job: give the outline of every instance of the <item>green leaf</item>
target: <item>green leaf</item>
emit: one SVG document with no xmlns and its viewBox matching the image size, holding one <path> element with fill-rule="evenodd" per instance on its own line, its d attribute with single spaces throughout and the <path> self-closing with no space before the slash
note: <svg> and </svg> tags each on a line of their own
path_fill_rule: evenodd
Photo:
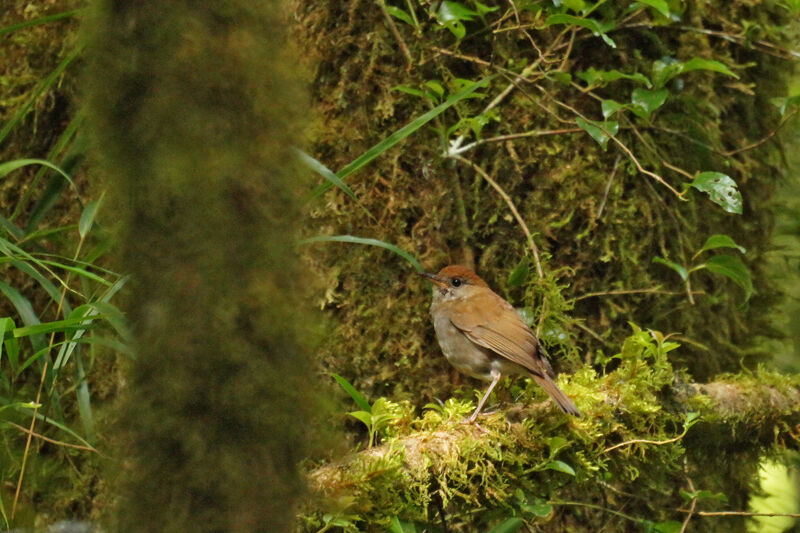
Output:
<svg viewBox="0 0 800 533">
<path fill-rule="evenodd" d="M 539 517 L 547 517 L 552 511 L 553 507 L 544 500 L 538 497 L 533 504 L 526 503 L 521 505 L 522 510 L 533 514 Z"/>
<path fill-rule="evenodd" d="M 41 165 L 54 170 L 67 180 L 70 184 L 74 185 L 74 184 L 70 176 L 59 167 L 48 161 L 40 159 L 18 159 L 0 164 L 0 177 L 4 177 L 15 170 L 32 165 Z"/>
<path fill-rule="evenodd" d="M 668 19 L 670 16 L 670 12 L 668 4 L 665 0 L 638 0 L 638 3 L 648 6 L 652 8 L 659 13 Z"/>
<path fill-rule="evenodd" d="M 688 277 L 688 273 L 687 268 L 683 266 L 674 262 L 664 259 L 660 257 L 656 257 L 651 260 L 655 263 L 664 265 L 672 269 L 678 273 L 683 281 L 686 281 Z"/>
<path fill-rule="evenodd" d="M 640 73 L 626 74 L 615 69 L 609 70 L 598 70 L 592 67 L 584 71 L 576 74 L 576 76 L 584 81 L 590 86 L 603 86 L 607 84 L 621 79 L 625 79 L 644 84 L 648 88 L 652 87 L 652 83 L 647 77 Z"/>
<path fill-rule="evenodd" d="M 417 28 L 411 16 L 404 10 L 397 7 L 385 4 L 385 9 L 391 16 L 396 18 L 402 21 L 411 26 Z"/>
<path fill-rule="evenodd" d="M 574 25 L 582 27 L 591 31 L 593 35 L 601 37 L 605 43 L 613 48 L 616 48 L 616 44 L 611 38 L 606 35 L 606 32 L 614 28 L 614 23 L 602 23 L 594 19 L 578 17 L 573 15 L 565 14 L 555 14 L 549 16 L 545 22 L 545 26 L 549 26 L 559 24 Z"/>
<path fill-rule="evenodd" d="M 746 253 L 746 249 L 733 241 L 733 239 L 727 235 L 721 234 L 716 234 L 709 237 L 708 238 L 702 248 L 698 251 L 696 255 L 704 251 L 720 248 L 733 248 L 738 249 L 742 254 Z"/>
<path fill-rule="evenodd" d="M 653 531 L 657 533 L 678 533 L 682 528 L 682 523 L 677 521 L 665 521 L 663 522 L 658 522 L 653 524 Z"/>
<path fill-rule="evenodd" d="M 446 25 L 448 23 L 455 21 L 472 21 L 474 18 L 480 14 L 468 8 L 461 3 L 450 0 L 443 0 L 440 5 L 437 15 L 438 20 Z"/>
<path fill-rule="evenodd" d="M 663 105 L 667 98 L 669 93 L 667 89 L 650 90 L 639 88 L 633 89 L 631 101 L 634 107 L 633 111 L 643 118 L 649 118 L 651 113 Z"/>
<path fill-rule="evenodd" d="M 579 117 L 576 120 L 577 125 L 585 131 L 590 134 L 590 136 L 598 142 L 605 151 L 610 135 L 615 135 L 618 131 L 619 127 L 619 123 L 615 121 L 595 122 L 596 121 L 585 120 Z"/>
<path fill-rule="evenodd" d="M 319 236 L 301 240 L 297 244 L 306 244 L 324 242 L 340 242 L 370 245 L 380 247 L 389 250 L 405 259 L 420 273 L 425 271 L 417 259 L 409 253 L 394 245 L 375 239 L 358 237 L 349 235 L 337 235 L 335 236 Z"/>
<path fill-rule="evenodd" d="M 500 8 L 497 6 L 488 6 L 484 4 L 477 0 L 472 0 L 475 6 L 478 11 L 480 16 L 482 16 L 491 12 L 498 10 Z"/>
<path fill-rule="evenodd" d="M 356 200 L 356 196 L 350 187 L 342 181 L 340 177 L 333 172 L 326 166 L 318 160 L 302 150 L 295 148 L 294 151 L 303 164 L 326 179 L 332 184 L 340 189 L 349 197 L 354 200 Z"/>
<path fill-rule="evenodd" d="M 392 533 L 416 533 L 417 531 L 416 527 L 413 523 L 401 521 L 399 519 L 397 516 L 393 516 L 390 523 L 389 532 Z"/>
<path fill-rule="evenodd" d="M 521 261 L 517 265 L 508 276 L 507 283 L 509 287 L 521 287 L 526 281 L 530 272 L 528 257 L 523 257 Z"/>
<path fill-rule="evenodd" d="M 574 469 L 569 465 L 562 461 L 558 460 L 554 460 L 547 463 L 544 468 L 557 471 L 568 474 L 574 476 L 576 475 Z"/>
<path fill-rule="evenodd" d="M 718 61 L 700 58 L 694 58 L 682 64 L 681 73 L 697 70 L 707 70 L 720 73 L 739 79 L 739 76 L 733 72 L 724 64 Z"/>
<path fill-rule="evenodd" d="M 626 105 L 621 103 L 614 100 L 609 99 L 607 100 L 602 100 L 601 105 L 602 113 L 605 120 L 620 110 L 626 108 Z"/>
<path fill-rule="evenodd" d="M 363 411 L 356 411 L 347 413 L 360 421 L 371 431 L 373 424 L 373 420 L 372 416 L 369 412 L 361 410 Z"/>
<path fill-rule="evenodd" d="M 745 292 L 745 299 L 748 300 L 753 291 L 751 276 L 749 269 L 736 257 L 725 254 L 719 254 L 712 257 L 702 266 L 712 272 L 726 276 L 742 288 Z"/>
<path fill-rule="evenodd" d="M 562 3 L 567 8 L 576 13 L 583 12 L 586 7 L 585 0 L 563 0 Z"/>
<path fill-rule="evenodd" d="M 350 396 L 360 408 L 368 413 L 371 413 L 371 406 L 367 400 L 348 380 L 337 374 L 333 373 L 331 375 L 339 384 Z"/>
<path fill-rule="evenodd" d="M 84 239 L 90 230 L 92 226 L 98 209 L 103 199 L 103 194 L 98 200 L 90 202 L 82 212 L 78 227 L 80 238 Z"/>
<path fill-rule="evenodd" d="M 512 517 L 499 524 L 487 532 L 490 533 L 512 533 L 518 530 L 523 524 L 523 520 L 517 517 Z"/>
<path fill-rule="evenodd" d="M 742 197 L 734 180 L 725 174 L 718 172 L 702 172 L 688 185 L 696 189 L 709 195 L 710 199 L 715 203 L 721 206 L 725 211 L 737 214 L 742 214 L 743 210 L 743 202 Z"/>
<path fill-rule="evenodd" d="M 385 152 L 460 101 L 468 97 L 479 88 L 487 86 L 487 84 L 498 75 L 492 75 L 476 82 L 449 97 L 446 101 L 413 120 L 376 144 L 336 173 L 339 178 L 343 180 Z M 317 198 L 333 186 L 329 181 L 322 184 L 313 191 L 309 198 Z"/>
</svg>

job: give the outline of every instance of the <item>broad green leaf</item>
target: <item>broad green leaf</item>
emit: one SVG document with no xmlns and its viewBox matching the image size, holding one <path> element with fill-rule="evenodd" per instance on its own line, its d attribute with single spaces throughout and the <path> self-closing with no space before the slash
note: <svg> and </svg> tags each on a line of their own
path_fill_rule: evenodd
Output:
<svg viewBox="0 0 800 533">
<path fill-rule="evenodd" d="M 686 281 L 688 277 L 688 273 L 687 268 L 677 263 L 664 259 L 660 257 L 653 258 L 653 262 L 664 265 L 672 269 L 679 274 L 682 280 Z"/>
<path fill-rule="evenodd" d="M 549 461 L 545 466 L 546 469 L 554 470 L 574 476 L 576 475 L 574 469 L 569 465 L 562 461 L 558 460 Z"/>
<path fill-rule="evenodd" d="M 433 109 L 416 118 L 376 144 L 336 173 L 339 178 L 343 180 L 391 148 L 452 106 L 471 95 L 476 90 L 487 85 L 497 75 L 492 75 L 476 82 L 451 96 L 444 102 Z M 315 198 L 321 195 L 333 186 L 330 182 L 326 182 L 315 189 L 309 198 Z"/>
<path fill-rule="evenodd" d="M 343 377 L 337 374 L 333 373 L 332 376 L 339 384 L 350 396 L 360 408 L 368 413 L 371 413 L 371 406 L 365 397 Z"/>
<path fill-rule="evenodd" d="M 367 428 L 371 430 L 373 426 L 373 419 L 371 413 L 361 410 L 363 411 L 356 411 L 347 413 L 362 422 Z"/>
<path fill-rule="evenodd" d="M 584 18 L 567 14 L 555 14 L 549 16 L 545 22 L 545 26 L 558 25 L 556 24 L 574 25 L 582 27 L 591 31 L 593 35 L 601 37 L 605 43 L 616 49 L 616 44 L 611 38 L 606 35 L 606 32 L 614 28 L 614 23 L 602 23 L 594 19 L 588 18 Z"/>
<path fill-rule="evenodd" d="M 670 13 L 669 6 L 665 0 L 638 0 L 638 3 L 648 6 L 652 8 L 659 13 L 665 17 L 670 18 Z"/>
<path fill-rule="evenodd" d="M 688 185 L 696 189 L 709 195 L 710 199 L 715 203 L 721 206 L 725 211 L 737 214 L 742 214 L 743 210 L 743 202 L 742 197 L 734 180 L 725 174 L 718 172 L 702 172 Z"/>
<path fill-rule="evenodd" d="M 584 71 L 576 74 L 576 76 L 584 81 L 590 86 L 603 86 L 607 84 L 621 79 L 625 79 L 643 84 L 648 88 L 652 87 L 652 83 L 647 77 L 640 73 L 626 74 L 615 69 L 609 70 L 598 70 L 592 67 Z"/>
<path fill-rule="evenodd" d="M 385 8 L 388 13 L 392 16 L 402 21 L 411 26 L 417 28 L 411 16 L 404 10 L 397 7 L 385 4 Z"/>
<path fill-rule="evenodd" d="M 530 272 L 528 257 L 523 257 L 522 259 L 512 271 L 509 275 L 507 281 L 508 286 L 513 287 L 521 287 L 526 281 Z"/>
<path fill-rule="evenodd" d="M 720 248 L 733 248 L 737 249 L 742 253 L 746 253 L 746 249 L 743 247 L 735 243 L 732 238 L 727 235 L 721 234 L 716 234 L 709 237 L 708 238 L 703 246 L 698 252 L 698 253 L 709 250 Z"/>
<path fill-rule="evenodd" d="M 725 254 L 719 254 L 710 258 L 703 266 L 710 271 L 727 277 L 741 287 L 745 292 L 745 299 L 748 300 L 753 291 L 750 271 L 738 258 Z"/>
<path fill-rule="evenodd" d="M 619 111 L 619 110 L 624 109 L 626 105 L 611 99 L 606 100 L 602 100 L 601 105 L 602 113 L 604 118 L 607 119 L 611 116 Z"/>
<path fill-rule="evenodd" d="M 649 90 L 647 89 L 637 88 L 633 90 L 631 101 L 633 105 L 633 110 L 636 114 L 648 119 L 651 113 L 663 105 L 666 100 L 669 93 L 668 89 Z"/>
<path fill-rule="evenodd" d="M 657 88 L 662 87 L 673 78 L 683 73 L 698 70 L 708 70 L 724 74 L 739 79 L 739 76 L 734 73 L 725 65 L 718 61 L 699 58 L 694 58 L 684 62 L 677 61 L 673 58 L 666 58 L 655 61 L 653 65 L 653 82 Z"/>
<path fill-rule="evenodd" d="M 683 64 L 680 72 L 687 72 L 697 70 L 707 70 L 720 73 L 739 79 L 739 76 L 733 72 L 724 64 L 718 61 L 700 58 L 693 58 Z"/>
<path fill-rule="evenodd" d="M 451 22 L 470 21 L 474 19 L 474 17 L 479 16 L 479 13 L 468 8 L 461 3 L 450 0 L 443 0 L 440 5 L 437 15 L 437 18 L 445 25 Z"/>
<path fill-rule="evenodd" d="M 512 533 L 518 530 L 524 523 L 522 519 L 517 517 L 512 517 L 499 524 L 488 531 L 488 533 Z"/>
<path fill-rule="evenodd" d="M 579 116 L 576 120 L 577 125 L 588 133 L 589 133 L 592 138 L 599 143 L 605 151 L 610 135 L 614 135 L 618 132 L 619 126 L 618 122 L 614 121 L 597 122 L 583 119 Z"/>
<path fill-rule="evenodd" d="M 369 245 L 384 248 L 404 258 L 420 273 L 425 271 L 417 259 L 407 252 L 394 245 L 376 239 L 366 238 L 348 235 L 337 235 L 335 236 L 324 236 L 314 237 L 302 240 L 297 244 L 307 244 L 325 242 L 340 242 Z"/>
</svg>

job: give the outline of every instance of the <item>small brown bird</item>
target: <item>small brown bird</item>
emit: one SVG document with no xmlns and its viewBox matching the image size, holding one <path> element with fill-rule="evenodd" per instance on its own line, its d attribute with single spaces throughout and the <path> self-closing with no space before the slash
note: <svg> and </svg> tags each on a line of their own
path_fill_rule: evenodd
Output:
<svg viewBox="0 0 800 533">
<path fill-rule="evenodd" d="M 470 269 L 459 265 L 452 265 L 444 268 L 437 274 L 423 273 L 435 286 L 432 303 L 430 309 L 438 342 L 447 360 L 460 372 L 491 383 L 468 422 L 474 422 L 491 392 L 503 375 L 528 374 L 543 388 L 565 413 L 580 416 L 580 412 L 575 405 L 557 386 L 553 380 L 555 376 L 550 363 L 539 351 L 537 337 L 509 303 L 490 289 L 483 279 Z"/>
</svg>

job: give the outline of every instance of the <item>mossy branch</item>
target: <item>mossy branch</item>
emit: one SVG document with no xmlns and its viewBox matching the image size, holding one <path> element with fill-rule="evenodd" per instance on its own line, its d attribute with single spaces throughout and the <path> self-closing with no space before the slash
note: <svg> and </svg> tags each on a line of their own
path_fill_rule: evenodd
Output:
<svg viewBox="0 0 800 533">
<path fill-rule="evenodd" d="M 797 448 L 800 419 L 800 376 L 783 376 L 762 371 L 755 374 L 728 375 L 710 383 L 682 383 L 675 379 L 671 385 L 650 389 L 657 400 L 636 403 L 629 399 L 634 392 L 624 383 L 631 378 L 630 365 L 623 365 L 617 370 L 596 380 L 594 389 L 584 386 L 592 371 L 576 374 L 570 382 L 560 384 L 576 398 L 585 417 L 569 419 L 554 409 L 549 400 L 499 410 L 480 420 L 480 427 L 461 423 L 461 415 L 470 410 L 469 402 L 448 401 L 442 408 L 427 410 L 421 418 L 401 420 L 395 429 L 398 434 L 376 447 L 364 449 L 308 472 L 309 485 L 326 503 L 347 501 L 347 513 L 371 521 L 381 519 L 373 513 L 380 508 L 382 516 L 404 516 L 411 520 L 435 520 L 427 506 L 441 497 L 448 512 L 457 514 L 478 507 L 509 507 L 520 492 L 558 499 L 586 485 L 614 480 L 618 487 L 633 485 L 653 471 L 670 472 L 680 479 L 688 465 L 708 471 L 708 456 L 724 449 L 737 459 L 778 446 Z M 626 477 L 619 474 L 634 467 L 637 473 Z"/>
</svg>

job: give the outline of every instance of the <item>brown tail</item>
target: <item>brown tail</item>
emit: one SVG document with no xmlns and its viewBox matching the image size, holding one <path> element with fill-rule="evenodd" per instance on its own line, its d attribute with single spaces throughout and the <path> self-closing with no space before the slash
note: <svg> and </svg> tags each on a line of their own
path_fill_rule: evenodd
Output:
<svg viewBox="0 0 800 533">
<path fill-rule="evenodd" d="M 542 377 L 531 373 L 532 378 L 543 388 L 560 408 L 565 413 L 580 417 L 582 415 L 575 405 L 565 393 L 559 389 L 553 380 L 547 376 Z"/>
</svg>

